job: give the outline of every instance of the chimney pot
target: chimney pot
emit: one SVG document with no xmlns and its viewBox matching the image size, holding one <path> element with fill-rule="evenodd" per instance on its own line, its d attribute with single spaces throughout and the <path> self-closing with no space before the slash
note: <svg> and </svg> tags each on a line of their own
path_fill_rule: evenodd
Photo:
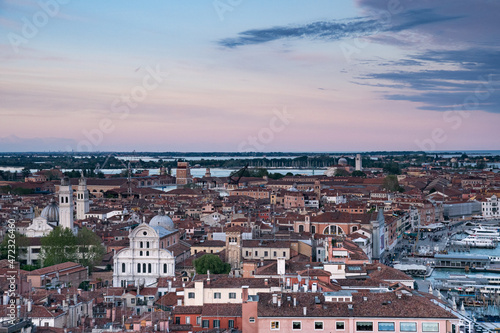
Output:
<svg viewBox="0 0 500 333">
<path fill-rule="evenodd" d="M 306 316 L 307 314 L 307 307 L 304 306 L 303 309 L 303 315 Z"/>
</svg>

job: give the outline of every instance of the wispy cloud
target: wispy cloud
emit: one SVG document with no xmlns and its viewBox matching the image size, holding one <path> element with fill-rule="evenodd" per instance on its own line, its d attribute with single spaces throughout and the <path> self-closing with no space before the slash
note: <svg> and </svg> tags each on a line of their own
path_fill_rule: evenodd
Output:
<svg viewBox="0 0 500 333">
<path fill-rule="evenodd" d="M 375 19 L 357 18 L 349 21 L 345 20 L 337 21 L 319 21 L 303 25 L 291 26 L 280 26 L 264 29 L 256 29 L 244 31 L 238 34 L 238 37 L 224 39 L 219 41 L 220 45 L 231 48 L 246 45 L 259 44 L 282 39 L 302 38 L 326 40 L 336 40 L 352 36 L 359 36 L 368 35 L 382 28 L 381 23 Z"/>
<path fill-rule="evenodd" d="M 313 40 L 334 41 L 347 38 L 355 38 L 374 35 L 383 32 L 398 32 L 418 26 L 433 23 L 457 19 L 461 17 L 457 16 L 449 16 L 439 14 L 430 9 L 422 9 L 406 11 L 397 15 L 397 19 L 388 20 L 378 16 L 368 16 L 342 20 L 322 21 L 299 25 L 281 26 L 277 26 L 269 28 L 247 30 L 239 33 L 237 37 L 233 37 L 220 40 L 218 43 L 224 47 L 233 48 L 246 45 L 259 44 L 265 43 L 282 39 L 306 39 Z"/>
<path fill-rule="evenodd" d="M 423 104 L 419 109 L 438 111 L 454 110 L 457 106 L 466 103 L 471 107 L 469 100 L 474 100 L 473 109 L 491 112 L 500 113 L 500 51 L 489 49 L 469 49 L 465 50 L 451 50 L 429 51 L 417 55 L 413 55 L 411 60 L 384 63 L 392 69 L 394 65 L 403 66 L 401 70 L 366 74 L 360 77 L 363 81 L 358 83 L 379 87 L 382 82 L 387 82 L 394 87 L 399 87 L 412 90 L 410 93 L 398 93 L 386 94 L 385 97 L 390 100 L 404 100 Z M 415 70 L 415 64 L 423 69 Z M 404 66 L 413 66 L 406 71 Z"/>
</svg>

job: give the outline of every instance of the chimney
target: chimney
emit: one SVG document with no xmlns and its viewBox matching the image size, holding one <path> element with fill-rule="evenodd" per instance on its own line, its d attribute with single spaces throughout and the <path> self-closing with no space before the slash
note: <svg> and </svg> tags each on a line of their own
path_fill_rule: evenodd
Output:
<svg viewBox="0 0 500 333">
<path fill-rule="evenodd" d="M 353 304 L 348 304 L 348 308 L 349 310 L 353 310 Z"/>
<path fill-rule="evenodd" d="M 381 271 L 381 266 L 379 266 L 377 267 L 378 271 Z"/>
<path fill-rule="evenodd" d="M 296 307 L 297 303 L 297 300 L 295 296 L 293 298 L 293 307 Z"/>
<path fill-rule="evenodd" d="M 242 301 L 245 302 L 248 300 L 248 296 L 249 286 L 242 286 Z"/>
<path fill-rule="evenodd" d="M 264 281 L 266 287 L 267 285 L 268 287 L 268 281 L 267 277 Z"/>
<path fill-rule="evenodd" d="M 208 274 L 207 281 L 207 285 L 210 285 L 210 272 L 211 271 L 207 270 L 207 276 Z"/>
<path fill-rule="evenodd" d="M 369 299 L 365 296 L 363 296 L 363 301 L 367 301 Z"/>
<path fill-rule="evenodd" d="M 171 292 L 172 286 L 172 281 L 170 280 L 168 280 L 168 292 Z"/>
<path fill-rule="evenodd" d="M 306 316 L 307 316 L 307 307 L 304 306 L 303 309 L 303 315 Z"/>
<path fill-rule="evenodd" d="M 272 296 L 272 300 L 273 304 L 277 304 L 277 294 L 273 294 Z"/>
<path fill-rule="evenodd" d="M 27 306 L 27 311 L 30 312 L 32 311 L 32 302 L 33 301 L 29 300 Z"/>
<path fill-rule="evenodd" d="M 76 305 L 78 303 L 77 300 L 77 294 L 74 294 L 74 304 Z"/>
</svg>

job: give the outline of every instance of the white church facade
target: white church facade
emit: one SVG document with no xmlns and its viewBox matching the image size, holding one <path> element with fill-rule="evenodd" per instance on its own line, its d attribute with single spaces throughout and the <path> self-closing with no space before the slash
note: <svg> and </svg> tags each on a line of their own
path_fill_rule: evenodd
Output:
<svg viewBox="0 0 500 333">
<path fill-rule="evenodd" d="M 114 257 L 113 283 L 113 287 L 139 286 L 150 286 L 155 284 L 160 277 L 167 277 L 175 275 L 175 256 L 166 248 L 179 242 L 179 232 L 175 229 L 172 221 L 161 209 L 160 214 L 152 218 L 149 224 L 143 223 L 138 226 L 131 231 L 129 236 L 130 242 L 130 247 L 123 249 L 116 253 Z"/>
</svg>

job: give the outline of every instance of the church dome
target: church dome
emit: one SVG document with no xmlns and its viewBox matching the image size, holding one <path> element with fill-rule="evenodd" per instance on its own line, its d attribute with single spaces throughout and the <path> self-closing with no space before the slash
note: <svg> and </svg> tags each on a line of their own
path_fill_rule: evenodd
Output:
<svg viewBox="0 0 500 333">
<path fill-rule="evenodd" d="M 165 215 L 165 211 L 161 207 L 157 215 L 155 216 L 150 220 L 149 224 L 152 228 L 153 227 L 159 226 L 164 228 L 167 230 L 171 231 L 175 229 L 173 221 L 169 216 Z"/>
<path fill-rule="evenodd" d="M 338 162 L 339 165 L 346 166 L 348 163 L 346 159 L 342 157 L 342 158 L 339 159 Z"/>
<path fill-rule="evenodd" d="M 53 197 L 50 201 L 49 205 L 48 205 L 42 210 L 41 215 L 44 218 L 50 223 L 58 223 L 59 221 L 59 210 L 57 205 Z"/>
</svg>

